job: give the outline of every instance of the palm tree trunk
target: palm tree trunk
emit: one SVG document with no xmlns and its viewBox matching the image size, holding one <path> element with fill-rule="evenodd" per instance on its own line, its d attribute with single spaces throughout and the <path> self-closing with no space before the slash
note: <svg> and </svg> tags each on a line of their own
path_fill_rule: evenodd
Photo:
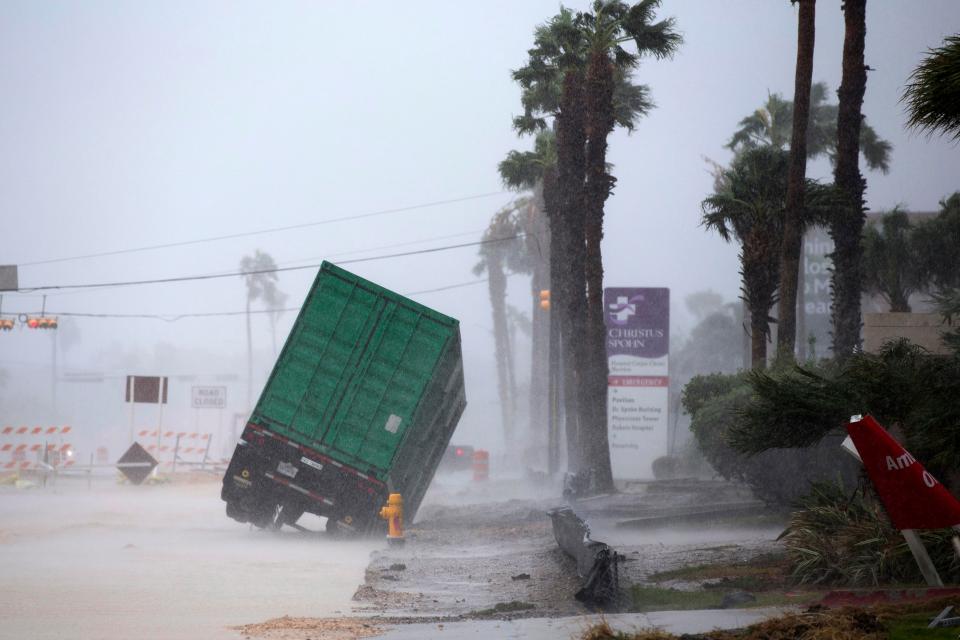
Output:
<svg viewBox="0 0 960 640">
<path fill-rule="evenodd" d="M 766 368 L 768 325 L 768 306 L 766 309 L 760 305 L 750 309 L 751 329 L 751 367 L 755 370 L 762 370 Z"/>
<path fill-rule="evenodd" d="M 534 249 L 531 253 L 534 257 L 533 270 L 531 281 L 532 305 L 531 373 L 530 384 L 530 426 L 535 457 L 545 462 L 541 455 L 549 449 L 548 420 L 547 416 L 549 389 L 549 324 L 550 312 L 540 308 L 539 292 L 550 288 L 549 279 L 549 240 L 546 223 L 546 215 L 542 181 L 536 190 L 535 199 L 536 209 L 532 219 L 533 223 L 530 230 L 535 241 Z"/>
<path fill-rule="evenodd" d="M 562 248 L 556 258 L 566 264 L 559 272 L 555 285 L 560 298 L 558 306 L 562 317 L 561 332 L 564 355 L 565 422 L 568 447 L 568 465 L 573 470 L 579 470 L 583 451 L 580 429 L 584 404 L 583 385 L 586 318 L 586 292 L 584 272 L 585 253 L 584 224 L 585 132 L 583 75 L 577 68 L 565 72 L 557 122 L 557 135 L 559 206 L 557 220 L 563 228 L 561 235 Z"/>
<path fill-rule="evenodd" d="M 269 318 L 271 329 L 271 333 L 272 345 L 274 358 L 276 361 L 277 355 L 276 330 L 276 318 L 273 313 L 269 313 Z"/>
<path fill-rule="evenodd" d="M 910 313 L 912 309 L 909 303 L 909 296 L 904 293 L 902 289 L 897 288 L 889 295 L 890 307 L 890 312 L 897 312 Z"/>
<path fill-rule="evenodd" d="M 562 285 L 563 271 L 567 268 L 562 256 L 566 243 L 564 236 L 564 226 L 560 218 L 558 173 L 556 167 L 551 167 L 545 170 L 543 178 L 543 195 L 549 230 L 549 275 L 551 306 L 550 311 L 550 350 L 548 358 L 548 377 L 550 388 L 548 451 L 548 470 L 552 473 L 558 470 L 560 459 L 560 431 L 561 417 L 568 414 L 576 416 L 576 396 L 572 393 L 564 393 L 568 368 L 564 364 L 562 338 L 563 311 Z M 568 436 L 566 440 L 568 456 L 568 466 L 572 471 L 574 458 L 570 457 L 572 441 Z"/>
<path fill-rule="evenodd" d="M 845 27 L 841 86 L 838 93 L 837 148 L 834 181 L 844 201 L 831 224 L 830 231 L 835 244 L 832 284 L 833 292 L 833 347 L 835 357 L 842 360 L 851 355 L 860 344 L 861 317 L 861 269 L 862 249 L 861 240 L 865 218 L 863 198 L 865 183 L 859 171 L 859 141 L 862 119 L 861 111 L 866 82 L 866 67 L 864 62 L 865 24 L 865 0 L 845 0 L 843 4 Z"/>
<path fill-rule="evenodd" d="M 586 364 L 583 385 L 587 399 L 584 403 L 585 417 L 582 428 L 586 436 L 584 448 L 596 491 L 603 492 L 613 489 L 613 483 L 607 428 L 608 363 L 606 351 L 606 331 L 603 303 L 603 265 L 601 247 L 605 203 L 613 189 L 615 179 L 606 170 L 607 139 L 615 124 L 613 108 L 613 65 L 604 51 L 593 51 L 586 77 L 586 132 L 587 140 L 585 164 L 585 277 L 587 289 L 587 305 Z"/>
<path fill-rule="evenodd" d="M 504 439 L 508 452 L 512 448 L 514 435 L 512 425 L 511 407 L 509 381 L 509 340 L 507 332 L 506 310 L 505 306 L 506 280 L 502 263 L 493 250 L 487 257 L 488 285 L 492 311 L 493 329 L 495 348 L 495 357 L 497 368 L 497 377 L 501 416 Z"/>
<path fill-rule="evenodd" d="M 250 310 L 251 302 L 249 294 L 246 303 L 246 328 L 247 340 L 248 362 L 248 374 L 247 397 L 247 410 L 251 412 L 253 408 L 252 403 L 253 369 L 252 362 L 252 344 L 251 323 Z"/>
<path fill-rule="evenodd" d="M 797 61 L 796 66 L 792 132 L 780 270 L 780 292 L 778 313 L 777 356 L 793 361 L 795 357 L 798 274 L 802 245 L 805 174 L 807 155 L 807 132 L 809 119 L 815 33 L 815 0 L 799 0 Z"/>
</svg>

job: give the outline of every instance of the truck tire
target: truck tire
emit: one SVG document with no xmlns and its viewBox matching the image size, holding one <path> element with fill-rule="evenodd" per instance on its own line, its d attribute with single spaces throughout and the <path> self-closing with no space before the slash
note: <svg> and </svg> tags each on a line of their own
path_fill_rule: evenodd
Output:
<svg viewBox="0 0 960 640">
<path fill-rule="evenodd" d="M 235 503 L 227 502 L 226 505 L 226 515 L 231 518 L 239 522 L 244 523 L 248 522 L 249 518 L 246 516 L 246 512 L 239 508 Z"/>
</svg>

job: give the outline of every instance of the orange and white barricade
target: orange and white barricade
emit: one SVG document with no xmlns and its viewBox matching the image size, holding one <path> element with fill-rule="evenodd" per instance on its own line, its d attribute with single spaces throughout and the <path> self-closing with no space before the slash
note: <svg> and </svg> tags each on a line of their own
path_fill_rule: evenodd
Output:
<svg viewBox="0 0 960 640">
<path fill-rule="evenodd" d="M 70 426 L 30 427 L 22 426 L 18 427 L 6 426 L 0 429 L 0 471 L 30 470 L 44 465 L 48 468 L 65 468 L 75 464 L 73 446 L 66 440 L 73 430 Z"/>
<path fill-rule="evenodd" d="M 159 462 L 161 467 L 175 469 L 177 465 L 184 465 L 190 467 L 211 462 L 209 454 L 212 435 L 209 433 L 166 430 L 161 431 L 144 429 L 138 432 L 139 439 L 146 450 Z"/>
</svg>

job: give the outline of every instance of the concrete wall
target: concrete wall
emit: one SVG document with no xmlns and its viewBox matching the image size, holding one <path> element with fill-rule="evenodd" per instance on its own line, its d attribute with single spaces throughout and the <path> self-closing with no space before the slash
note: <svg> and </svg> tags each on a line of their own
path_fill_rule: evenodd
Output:
<svg viewBox="0 0 960 640">
<path fill-rule="evenodd" d="M 887 312 L 883 313 L 864 313 L 864 351 L 876 354 L 884 342 L 893 339 L 903 337 L 933 353 L 947 354 L 941 340 L 941 333 L 951 327 L 942 321 L 942 315 L 935 313 L 902 313 Z"/>
</svg>

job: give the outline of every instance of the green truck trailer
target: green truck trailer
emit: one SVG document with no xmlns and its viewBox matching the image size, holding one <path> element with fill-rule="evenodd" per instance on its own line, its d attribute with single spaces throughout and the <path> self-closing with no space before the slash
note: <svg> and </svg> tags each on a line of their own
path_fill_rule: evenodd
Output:
<svg viewBox="0 0 960 640">
<path fill-rule="evenodd" d="M 378 512 L 390 493 L 402 493 L 407 519 L 412 521 L 466 405 L 459 322 L 324 261 L 238 444 L 223 480 L 222 496 L 228 517 L 264 528 L 293 524 L 307 511 L 327 518 L 327 529 L 365 533 L 379 526 Z"/>
</svg>

